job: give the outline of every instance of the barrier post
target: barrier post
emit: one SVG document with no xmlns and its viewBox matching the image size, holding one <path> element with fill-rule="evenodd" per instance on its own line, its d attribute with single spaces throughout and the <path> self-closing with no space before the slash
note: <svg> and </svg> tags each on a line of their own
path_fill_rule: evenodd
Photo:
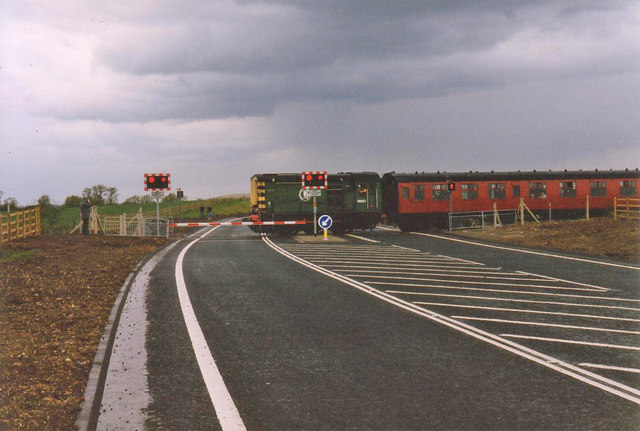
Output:
<svg viewBox="0 0 640 431">
<path fill-rule="evenodd" d="M 588 194 L 586 197 L 586 220 L 590 220 L 590 197 Z"/>
<path fill-rule="evenodd" d="M 630 219 L 630 202 L 628 196 L 626 199 L 626 213 L 627 219 Z"/>
<path fill-rule="evenodd" d="M 520 204 L 519 208 L 520 214 L 520 221 L 522 226 L 524 226 L 524 199 L 522 198 L 520 198 Z"/>
<path fill-rule="evenodd" d="M 618 220 L 617 219 L 617 197 L 614 197 L 614 221 Z"/>
</svg>

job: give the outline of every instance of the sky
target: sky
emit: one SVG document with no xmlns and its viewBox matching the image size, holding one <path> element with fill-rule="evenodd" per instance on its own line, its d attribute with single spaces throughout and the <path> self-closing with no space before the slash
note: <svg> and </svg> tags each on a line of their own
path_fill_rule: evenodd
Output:
<svg viewBox="0 0 640 431">
<path fill-rule="evenodd" d="M 144 195 L 144 173 L 171 173 L 172 188 L 181 187 L 188 199 L 249 192 L 249 180 L 254 173 L 299 172 L 308 170 L 384 172 L 595 169 L 640 168 L 640 5 L 637 1 L 567 0 L 441 0 L 273 0 L 141 0 L 132 1 L 20 0 L 0 4 L 0 192 L 26 206 L 47 194 L 55 204 L 98 184 L 117 188 L 120 202 L 133 195 Z"/>
</svg>

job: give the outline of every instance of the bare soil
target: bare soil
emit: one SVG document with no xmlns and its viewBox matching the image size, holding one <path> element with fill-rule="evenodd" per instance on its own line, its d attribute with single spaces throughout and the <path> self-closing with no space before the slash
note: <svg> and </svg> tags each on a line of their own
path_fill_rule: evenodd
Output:
<svg viewBox="0 0 640 431">
<path fill-rule="evenodd" d="M 127 276 L 146 255 L 168 241 L 164 239 L 68 235 L 45 235 L 0 245 L 0 430 L 72 430 L 81 405 L 84 389 L 99 340 L 116 297 Z M 495 229 L 460 231 L 455 233 L 482 240 L 553 250 L 640 263 L 640 223 L 601 218 L 588 221 L 557 221 Z M 175 236 L 184 237 L 190 230 L 180 229 Z"/>
<path fill-rule="evenodd" d="M 11 243 L 0 244 L 0 430 L 72 430 L 80 407 L 91 364 L 110 311 L 127 276 L 145 256 L 167 241 L 162 239 L 139 239 L 97 236 L 66 235 L 62 236 L 36 236 Z"/>
<path fill-rule="evenodd" d="M 589 220 L 569 220 L 540 222 L 542 223 L 529 222 L 523 226 L 518 225 L 494 229 L 455 231 L 455 234 L 491 242 L 543 249 L 567 252 L 574 254 L 591 256 L 630 262 L 640 262 L 640 221 L 619 220 L 615 221 L 611 218 L 602 217 Z"/>
</svg>

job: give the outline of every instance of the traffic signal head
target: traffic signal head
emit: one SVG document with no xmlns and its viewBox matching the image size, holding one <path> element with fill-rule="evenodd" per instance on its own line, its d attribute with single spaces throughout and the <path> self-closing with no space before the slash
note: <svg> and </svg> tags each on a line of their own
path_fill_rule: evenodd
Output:
<svg viewBox="0 0 640 431">
<path fill-rule="evenodd" d="M 302 189 L 326 189 L 328 184 L 327 171 L 323 172 L 302 172 Z"/>
<path fill-rule="evenodd" d="M 455 191 L 456 187 L 456 184 L 452 182 L 450 182 L 446 185 L 448 186 L 448 190 L 451 192 Z"/>
<path fill-rule="evenodd" d="M 170 174 L 145 174 L 145 191 L 152 190 L 163 190 L 170 191 Z"/>
</svg>

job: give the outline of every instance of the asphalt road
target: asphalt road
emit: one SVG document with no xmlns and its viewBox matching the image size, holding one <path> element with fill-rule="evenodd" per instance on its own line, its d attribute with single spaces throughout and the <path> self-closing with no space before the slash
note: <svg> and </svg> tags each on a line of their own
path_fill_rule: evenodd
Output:
<svg viewBox="0 0 640 431">
<path fill-rule="evenodd" d="M 184 283 L 196 318 L 228 392 L 247 430 L 357 429 L 429 430 L 434 429 L 591 429 L 606 430 L 639 429 L 640 419 L 638 270 L 485 247 L 437 238 L 381 230 L 327 241 L 300 241 L 290 238 L 264 238 L 243 227 L 221 227 L 190 246 L 183 256 Z M 152 274 L 147 305 L 149 316 L 147 339 L 149 409 L 148 429 L 223 429 L 217 415 L 196 358 L 177 291 L 176 260 L 191 241 L 185 241 L 168 252 Z"/>
</svg>

